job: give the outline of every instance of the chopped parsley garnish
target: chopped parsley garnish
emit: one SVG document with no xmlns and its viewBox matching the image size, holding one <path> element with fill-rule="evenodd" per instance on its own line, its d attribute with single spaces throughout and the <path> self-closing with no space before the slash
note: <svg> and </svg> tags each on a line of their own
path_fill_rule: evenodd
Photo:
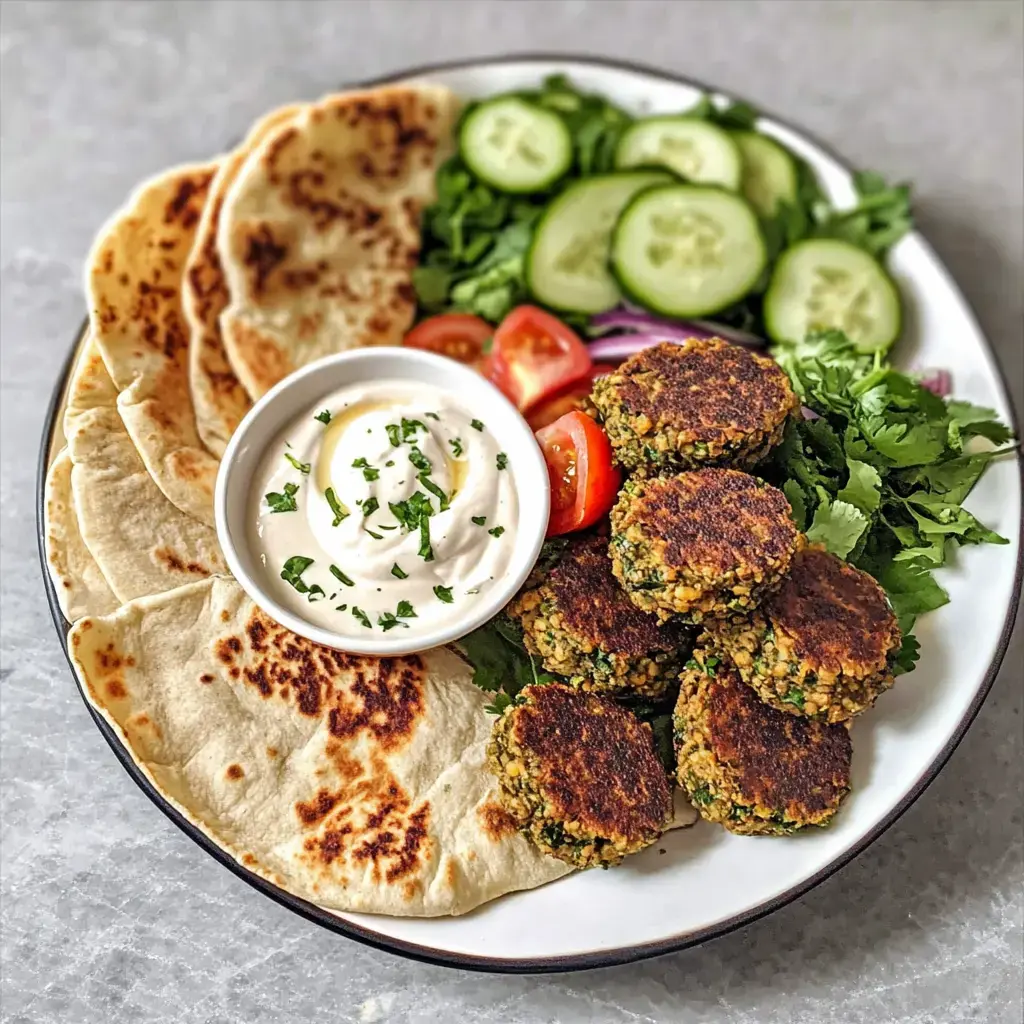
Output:
<svg viewBox="0 0 1024 1024">
<path fill-rule="evenodd" d="M 379 509 L 379 501 L 375 496 L 371 496 L 361 503 L 361 509 L 365 519 Z"/>
<path fill-rule="evenodd" d="M 377 623 L 385 632 L 397 626 L 408 628 L 408 624 L 400 620 L 394 613 L 388 612 L 383 612 L 378 618 Z"/>
<path fill-rule="evenodd" d="M 409 601 L 405 600 L 398 601 L 396 612 L 397 616 L 402 618 L 417 617 L 417 615 L 413 607 Z"/>
<path fill-rule="evenodd" d="M 433 514 L 433 509 L 429 499 L 423 492 L 417 491 L 407 499 L 396 503 L 389 502 L 389 509 L 402 527 L 411 532 L 417 529 L 422 518 L 427 517 Z"/>
<path fill-rule="evenodd" d="M 372 629 L 372 625 L 371 621 L 365 612 L 357 606 L 352 605 L 351 614 L 366 628 Z"/>
<path fill-rule="evenodd" d="M 345 509 L 338 500 L 332 487 L 328 487 L 325 492 L 325 497 L 334 516 L 332 526 L 337 527 L 343 520 L 349 516 L 349 512 Z"/>
<path fill-rule="evenodd" d="M 352 463 L 352 467 L 362 469 L 364 480 L 368 482 L 372 482 L 378 480 L 380 474 L 378 469 L 371 466 L 365 457 L 359 457 Z"/>
<path fill-rule="evenodd" d="M 354 581 L 343 572 L 335 565 L 331 564 L 329 568 L 332 575 L 343 584 L 350 587 L 355 586 Z"/>
<path fill-rule="evenodd" d="M 485 428 L 484 424 L 478 419 L 473 419 L 470 424 L 472 428 L 478 431 L 482 432 Z"/>
<path fill-rule="evenodd" d="M 443 602 L 449 604 L 453 603 L 454 598 L 453 597 L 452 588 L 440 585 L 436 585 L 433 589 L 433 592 L 438 599 Z"/>
<path fill-rule="evenodd" d="M 394 466 L 395 464 L 394 460 L 388 460 L 389 461 L 385 462 L 385 468 L 390 468 Z"/>
<path fill-rule="evenodd" d="M 396 562 L 391 569 L 391 575 L 399 579 L 404 579 L 408 578 L 408 575 Z"/>
<path fill-rule="evenodd" d="M 475 525 L 482 526 L 486 525 L 486 516 L 474 516 L 470 519 Z"/>
<path fill-rule="evenodd" d="M 343 612 L 343 611 L 347 610 L 348 606 L 347 604 L 342 604 L 335 607 L 335 611 Z"/>
<path fill-rule="evenodd" d="M 284 580 L 300 593 L 308 593 L 310 588 L 306 583 L 301 580 L 301 575 L 308 567 L 314 563 L 314 559 L 303 556 L 291 556 L 284 564 L 280 576 Z"/>
<path fill-rule="evenodd" d="M 496 538 L 500 538 L 503 534 L 505 532 L 505 528 L 502 526 L 498 526 L 487 531 L 492 536 Z"/>
<path fill-rule="evenodd" d="M 412 465 L 422 473 L 429 474 L 432 470 L 432 463 L 426 458 L 418 447 L 414 446 L 410 449 L 409 460 Z"/>
<path fill-rule="evenodd" d="M 417 477 L 425 489 L 438 498 L 440 505 L 440 511 L 445 511 L 449 506 L 449 499 L 444 490 L 431 480 L 424 472 Z"/>
<path fill-rule="evenodd" d="M 499 471 L 506 469 L 508 464 L 508 458 L 505 452 L 499 452 L 496 457 L 496 466 Z"/>
<path fill-rule="evenodd" d="M 326 596 L 325 591 L 318 584 L 314 584 L 308 588 L 307 599 L 309 603 L 322 599 Z"/>
<path fill-rule="evenodd" d="M 283 513 L 297 510 L 297 505 L 294 496 L 299 489 L 299 485 L 292 483 L 285 483 L 283 492 L 269 492 L 264 496 L 271 513 Z"/>
<path fill-rule="evenodd" d="M 429 418 L 433 419 L 436 421 L 440 421 L 439 415 L 433 412 L 428 412 L 423 415 Z"/>
<path fill-rule="evenodd" d="M 369 535 L 375 539 L 380 540 L 384 539 L 382 535 L 372 530 L 367 527 L 363 527 L 364 531 Z"/>
<path fill-rule="evenodd" d="M 398 424 L 388 424 L 385 429 L 392 447 L 398 447 L 402 442 L 400 427 Z"/>
<path fill-rule="evenodd" d="M 286 460 L 296 469 L 304 475 L 309 475 L 311 467 L 310 463 L 305 463 L 301 462 L 288 452 L 284 453 Z"/>
<path fill-rule="evenodd" d="M 316 420 L 326 425 L 330 423 L 331 419 L 331 412 L 325 408 L 314 417 Z"/>
<path fill-rule="evenodd" d="M 464 448 L 462 440 L 459 437 L 449 439 L 449 444 L 451 447 L 455 458 L 460 458 L 464 452 Z"/>
<path fill-rule="evenodd" d="M 429 518 L 423 517 L 420 521 L 419 527 L 420 531 L 420 546 L 417 554 L 427 562 L 434 561 L 434 555 L 430 539 Z"/>
</svg>

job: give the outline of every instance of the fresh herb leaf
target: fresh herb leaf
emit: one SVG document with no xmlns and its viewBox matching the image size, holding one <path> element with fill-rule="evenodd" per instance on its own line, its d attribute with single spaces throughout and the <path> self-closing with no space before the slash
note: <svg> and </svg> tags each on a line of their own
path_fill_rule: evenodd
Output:
<svg viewBox="0 0 1024 1024">
<path fill-rule="evenodd" d="M 326 425 L 330 423 L 332 417 L 330 411 L 325 408 L 314 417 L 316 420 Z"/>
<path fill-rule="evenodd" d="M 308 588 L 307 597 L 307 601 L 311 603 L 318 600 L 323 599 L 326 595 L 324 590 L 318 584 L 314 584 Z"/>
<path fill-rule="evenodd" d="M 499 471 L 506 469 L 508 464 L 508 458 L 505 452 L 499 452 L 496 457 L 496 466 Z"/>
<path fill-rule="evenodd" d="M 361 609 L 357 606 L 352 605 L 351 614 L 366 628 L 373 629 L 372 624 L 368 615 Z"/>
<path fill-rule="evenodd" d="M 370 496 L 362 502 L 361 509 L 364 519 L 368 517 L 378 510 L 379 506 L 379 500 L 374 496 Z"/>
<path fill-rule="evenodd" d="M 424 474 L 429 474 L 432 470 L 432 465 L 417 446 L 413 446 L 409 453 L 409 460 L 415 468 Z"/>
<path fill-rule="evenodd" d="M 406 600 L 399 600 L 396 610 L 397 616 L 403 618 L 418 617 L 411 603 Z"/>
<path fill-rule="evenodd" d="M 332 527 L 337 527 L 350 513 L 340 504 L 332 487 L 328 487 L 325 491 L 325 497 L 334 516 L 332 523 Z"/>
<path fill-rule="evenodd" d="M 449 508 L 449 498 L 443 489 L 430 479 L 426 473 L 421 473 L 417 478 L 425 489 L 439 499 L 439 510 L 444 511 Z"/>
<path fill-rule="evenodd" d="M 286 560 L 279 576 L 300 593 L 307 593 L 309 589 L 308 585 L 301 580 L 302 573 L 314 563 L 314 559 L 303 556 L 292 556 Z"/>
<path fill-rule="evenodd" d="M 472 419 L 470 424 L 472 428 L 480 432 L 481 432 L 485 429 L 485 425 L 480 420 L 476 419 Z"/>
<path fill-rule="evenodd" d="M 464 448 L 462 440 L 457 437 L 455 438 L 451 438 L 448 442 L 452 449 L 453 455 L 456 459 L 461 458 L 464 452 Z"/>
<path fill-rule="evenodd" d="M 348 604 L 340 604 L 333 609 L 336 611 L 343 612 L 348 609 Z"/>
<path fill-rule="evenodd" d="M 409 574 L 402 570 L 396 562 L 391 569 L 391 575 L 399 579 L 407 579 Z"/>
<path fill-rule="evenodd" d="M 854 548 L 868 526 L 868 520 L 857 507 L 845 501 L 837 499 L 829 501 L 826 497 L 816 508 L 812 523 L 806 534 L 808 541 L 822 544 L 831 552 L 844 559 Z"/>
<path fill-rule="evenodd" d="M 271 513 L 282 513 L 298 510 L 294 495 L 299 491 L 299 485 L 289 482 L 284 485 L 283 492 L 269 492 L 264 496 Z"/>
<path fill-rule="evenodd" d="M 376 532 L 367 527 L 363 527 L 364 532 L 371 536 L 373 538 L 377 540 L 382 540 L 383 538 L 382 534 Z"/>
<path fill-rule="evenodd" d="M 408 628 L 408 624 L 400 620 L 394 613 L 388 612 L 382 612 L 378 618 L 377 623 L 385 632 L 395 627 L 400 626 L 404 628 Z"/>
<path fill-rule="evenodd" d="M 343 584 L 350 587 L 355 586 L 354 581 L 343 572 L 335 565 L 331 564 L 329 568 L 331 574 Z"/>
<path fill-rule="evenodd" d="M 404 442 L 413 439 L 417 430 L 428 431 L 426 425 L 419 420 L 413 420 L 402 418 L 401 422 L 402 438 Z"/>
<path fill-rule="evenodd" d="M 500 538 L 503 534 L 505 532 L 505 528 L 502 526 L 498 526 L 487 531 L 492 536 L 496 538 Z"/>
<path fill-rule="evenodd" d="M 451 587 L 446 587 L 441 585 L 437 585 L 433 587 L 433 592 L 440 601 L 450 604 L 454 601 L 453 595 Z"/>
<path fill-rule="evenodd" d="M 424 416 L 432 419 L 439 422 L 440 420 L 440 416 L 433 412 L 425 412 Z"/>
<path fill-rule="evenodd" d="M 302 474 L 306 475 L 310 474 L 311 464 L 301 462 L 288 452 L 285 452 L 284 455 L 287 461 Z"/>
<path fill-rule="evenodd" d="M 359 457 L 352 464 L 352 468 L 358 468 L 362 469 L 362 473 L 365 481 L 370 482 L 378 480 L 380 475 L 379 470 L 371 465 L 365 457 Z"/>
<path fill-rule="evenodd" d="M 420 520 L 419 526 L 420 536 L 420 545 L 417 554 L 427 562 L 433 561 L 435 556 L 431 544 L 430 535 L 429 518 L 424 515 Z"/>
<path fill-rule="evenodd" d="M 392 447 L 397 447 L 402 443 L 401 428 L 399 424 L 389 424 L 384 427 Z"/>
<path fill-rule="evenodd" d="M 838 492 L 837 499 L 854 506 L 869 517 L 879 507 L 880 499 L 881 477 L 877 469 L 869 464 L 847 457 L 848 479 L 845 487 Z"/>
<path fill-rule="evenodd" d="M 474 516 L 470 519 L 475 525 L 482 526 L 486 524 L 486 516 Z"/>
</svg>

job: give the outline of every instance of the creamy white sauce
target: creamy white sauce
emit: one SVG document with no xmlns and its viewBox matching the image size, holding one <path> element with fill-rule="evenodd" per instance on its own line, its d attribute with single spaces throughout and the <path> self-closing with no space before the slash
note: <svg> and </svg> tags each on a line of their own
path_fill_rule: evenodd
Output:
<svg viewBox="0 0 1024 1024">
<path fill-rule="evenodd" d="M 290 424 L 269 447 L 252 482 L 249 501 L 250 542 L 266 573 L 265 586 L 279 603 L 314 624 L 348 636 L 426 633 L 465 617 L 470 606 L 506 573 L 513 553 L 518 512 L 513 466 L 486 427 L 486 410 L 466 410 L 455 396 L 441 389 L 397 380 L 349 386 L 327 395 Z M 327 424 L 315 417 L 329 412 Z"/>
</svg>

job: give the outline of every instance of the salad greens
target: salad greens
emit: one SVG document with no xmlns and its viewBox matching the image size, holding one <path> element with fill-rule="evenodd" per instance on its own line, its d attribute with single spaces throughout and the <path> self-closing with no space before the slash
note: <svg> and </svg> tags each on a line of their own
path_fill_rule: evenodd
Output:
<svg viewBox="0 0 1024 1024">
<path fill-rule="evenodd" d="M 531 299 L 524 275 L 525 260 L 537 223 L 553 198 L 581 179 L 614 171 L 616 149 L 623 134 L 637 119 L 603 97 L 578 90 L 564 75 L 548 77 L 540 89 L 521 91 L 513 95 L 562 117 L 572 140 L 572 161 L 569 171 L 545 192 L 522 195 L 503 193 L 479 180 L 458 154 L 449 159 L 436 173 L 437 201 L 424 212 L 422 257 L 412 276 L 422 316 L 451 311 L 474 313 L 496 324 L 515 306 Z M 846 241 L 879 258 L 912 226 L 908 185 L 890 186 L 875 172 L 858 173 L 854 182 L 858 200 L 852 209 L 837 211 L 827 199 L 808 164 L 790 152 L 797 171 L 797 192 L 795 202 L 780 202 L 773 215 L 759 219 L 769 258 L 761 278 L 743 299 L 714 316 L 724 324 L 765 336 L 762 303 L 775 261 L 784 250 L 807 238 L 831 238 Z M 743 102 L 720 108 L 705 96 L 684 115 L 704 119 L 726 130 L 755 131 L 757 110 Z M 576 327 L 586 328 L 586 317 L 561 315 Z M 467 105 L 462 121 L 481 105 L 477 102 Z"/>
<path fill-rule="evenodd" d="M 949 597 L 931 573 L 945 562 L 954 544 L 1008 543 L 961 506 L 990 461 L 1016 447 L 1011 433 L 993 410 L 937 397 L 912 377 L 895 369 L 879 356 L 859 353 L 842 333 L 833 331 L 810 335 L 802 345 L 778 347 L 774 355 L 787 372 L 805 407 L 815 416 L 793 423 L 763 474 L 783 489 L 806 536 L 874 576 L 886 590 L 906 638 L 899 668 L 906 672 L 916 659 L 916 643 L 910 633 L 917 615 L 944 605 Z"/>
</svg>

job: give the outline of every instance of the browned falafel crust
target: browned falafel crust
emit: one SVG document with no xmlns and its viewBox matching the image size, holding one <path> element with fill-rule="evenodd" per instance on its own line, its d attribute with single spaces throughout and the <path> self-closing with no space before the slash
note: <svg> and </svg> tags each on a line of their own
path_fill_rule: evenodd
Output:
<svg viewBox="0 0 1024 1024">
<path fill-rule="evenodd" d="M 715 468 L 681 473 L 673 476 L 629 480 L 611 513 L 612 535 L 610 547 L 614 573 L 637 606 L 666 618 L 676 613 L 700 621 L 707 617 L 753 607 L 781 581 L 803 540 L 792 519 L 789 502 L 781 491 L 741 471 Z"/>
<path fill-rule="evenodd" d="M 710 652 L 697 651 L 693 667 L 684 672 L 674 720 L 678 763 L 678 780 L 703 817 L 739 834 L 787 834 L 810 825 L 824 826 L 833 817 L 849 788 L 852 748 L 846 727 L 789 716 L 761 702 L 726 657 L 716 662 Z"/>
<path fill-rule="evenodd" d="M 742 677 L 754 688 L 762 700 L 783 711 L 833 722 L 844 721 L 866 710 L 893 682 L 893 662 L 903 640 L 898 622 L 880 585 L 866 573 L 819 547 L 809 547 L 795 557 L 789 575 L 754 615 L 707 623 L 713 644 L 730 652 Z"/>
<path fill-rule="evenodd" d="M 781 440 L 787 420 L 800 405 L 786 374 L 773 360 L 716 338 L 706 340 L 690 339 L 681 345 L 666 343 L 638 352 L 612 373 L 596 381 L 591 400 L 610 439 L 618 462 L 633 469 L 675 470 L 727 464 L 747 469 L 763 459 Z"/>
<path fill-rule="evenodd" d="M 597 692 L 660 697 L 673 685 L 692 645 L 687 630 L 672 622 L 660 627 L 658 617 L 634 606 L 613 575 L 607 537 L 599 532 L 572 537 L 558 563 L 540 584 L 521 593 L 507 611 L 521 622 L 527 649 L 541 657 L 547 670 L 568 677 L 572 685 Z"/>
<path fill-rule="evenodd" d="M 527 686 L 496 722 L 488 750 L 489 768 L 498 777 L 500 800 L 526 834 L 541 850 L 579 867 L 614 864 L 654 842 L 666 828 L 672 811 L 671 789 L 663 766 L 655 754 L 651 727 L 611 701 L 561 684 Z"/>
</svg>

